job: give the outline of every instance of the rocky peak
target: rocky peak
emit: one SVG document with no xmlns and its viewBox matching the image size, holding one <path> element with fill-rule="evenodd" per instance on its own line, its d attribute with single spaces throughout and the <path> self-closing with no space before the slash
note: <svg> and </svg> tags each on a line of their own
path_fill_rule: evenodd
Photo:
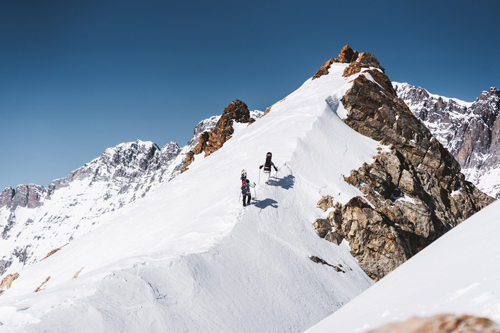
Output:
<svg viewBox="0 0 500 333">
<path fill-rule="evenodd" d="M 328 71 L 331 66 L 332 63 L 350 63 L 356 60 L 358 56 L 358 52 L 354 50 L 353 52 L 352 48 L 348 45 L 345 45 L 341 50 L 338 57 L 334 59 L 334 58 L 329 59 L 315 74 L 312 78 L 313 80 L 318 78 L 324 75 L 328 74 Z"/>
<path fill-rule="evenodd" d="M 343 97 L 341 101 L 348 114 L 344 122 L 358 132 L 388 146 L 388 151 L 379 152 L 371 165 L 365 164 L 357 170 L 353 170 L 345 180 L 362 192 L 363 196 L 353 198 L 344 205 L 338 203 L 326 219 L 320 219 L 314 222 L 319 235 L 332 242 L 339 243 L 345 238 L 350 244 L 351 251 L 367 274 L 374 280 L 378 280 L 452 228 L 494 200 L 483 193 L 466 181 L 458 163 L 453 157 L 431 133 L 412 113 L 406 104 L 399 98 L 375 57 L 367 53 L 363 53 L 345 69 L 352 67 L 352 74 L 360 73 L 352 82 L 352 86 Z"/>
<path fill-rule="evenodd" d="M 186 171 L 188 166 L 194 161 L 194 156 L 203 152 L 204 152 L 206 157 L 221 148 L 226 141 L 229 140 L 234 132 L 233 123 L 235 121 L 239 123 L 248 123 L 249 125 L 255 121 L 255 119 L 251 117 L 250 112 L 246 104 L 239 100 L 231 102 L 223 111 L 223 112 L 214 128 L 209 131 L 203 132 L 199 137 L 197 145 L 186 155 L 185 165 L 181 172 Z"/>
</svg>

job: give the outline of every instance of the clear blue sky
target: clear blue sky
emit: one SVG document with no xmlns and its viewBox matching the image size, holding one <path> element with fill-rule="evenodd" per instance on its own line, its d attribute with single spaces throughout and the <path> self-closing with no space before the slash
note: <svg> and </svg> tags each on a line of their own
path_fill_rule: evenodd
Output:
<svg viewBox="0 0 500 333">
<path fill-rule="evenodd" d="M 179 1 L 157 0 L 126 1 L 19 0 L 0 3 L 0 192 L 4 187 L 32 183 L 47 186 L 54 179 L 63 177 L 98 156 L 108 147 L 138 139 L 155 142 L 161 147 L 172 140 L 182 146 L 190 139 L 194 127 L 200 120 L 221 113 L 231 100 L 240 99 L 252 109 L 263 110 L 296 89 L 328 59 L 336 56 L 344 45 L 376 55 L 391 80 L 422 86 L 433 93 L 470 101 L 492 86 L 500 87 L 500 67 L 497 60 L 500 53 L 499 30 L 500 1 L 326 1 L 320 0 L 298 1 Z"/>
</svg>

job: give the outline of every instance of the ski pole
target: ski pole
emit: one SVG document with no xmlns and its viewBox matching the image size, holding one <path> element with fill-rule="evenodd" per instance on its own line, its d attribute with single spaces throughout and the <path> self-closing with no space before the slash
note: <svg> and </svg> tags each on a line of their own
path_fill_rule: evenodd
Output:
<svg viewBox="0 0 500 333">
<path fill-rule="evenodd" d="M 260 186 L 260 181 L 261 169 L 259 169 L 259 181 L 258 182 Z"/>
<path fill-rule="evenodd" d="M 240 201 L 241 195 L 241 191 L 239 194 L 238 203 Z"/>
</svg>

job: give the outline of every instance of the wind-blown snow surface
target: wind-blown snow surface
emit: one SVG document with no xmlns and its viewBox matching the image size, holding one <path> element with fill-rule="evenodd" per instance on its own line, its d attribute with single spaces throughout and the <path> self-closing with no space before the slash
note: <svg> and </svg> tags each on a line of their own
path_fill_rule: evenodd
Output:
<svg viewBox="0 0 500 333">
<path fill-rule="evenodd" d="M 498 239 L 500 232 L 499 218 L 500 214 L 500 202 L 495 202 L 482 210 L 447 233 L 392 272 L 337 312 L 307 331 L 311 333 L 332 332 L 365 332 L 390 322 L 402 321 L 414 316 L 425 317 L 443 313 L 468 314 L 485 317 L 500 323 L 500 247 Z"/>
<path fill-rule="evenodd" d="M 232 138 L 219 150 L 205 159 L 198 155 L 187 172 L 167 183 L 163 184 L 133 206 L 122 208 L 117 216 L 102 224 L 90 233 L 77 239 L 49 258 L 19 271 L 20 276 L 0 299 L 0 321 L 6 331 L 36 332 L 71 331 L 114 331 L 135 332 L 139 331 L 268 332 L 302 331 L 336 310 L 373 284 L 350 254 L 346 242 L 338 246 L 318 237 L 313 226 L 314 218 L 326 216 L 315 205 L 323 195 L 332 194 L 337 201 L 344 203 L 361 192 L 343 181 L 343 175 L 371 160 L 377 152 L 378 143 L 357 133 L 342 122 L 336 111 L 344 112 L 338 101 L 351 85 L 350 80 L 341 76 L 346 64 L 333 64 L 329 74 L 313 81 L 309 80 L 283 101 L 274 105 L 270 113 L 250 126 L 238 128 Z M 243 208 L 239 198 L 240 171 L 246 168 L 250 180 L 264 182 L 257 165 L 263 164 L 267 150 L 273 152 L 273 160 L 280 170 L 272 178 L 269 186 L 259 184 L 256 188 L 256 199 L 250 207 Z M 332 264 L 341 264 L 347 272 L 341 273 L 328 266 L 314 263 L 309 258 L 313 254 Z M 32 293 L 49 275 L 50 279 L 39 293 Z M 73 275 L 83 268 L 78 279 L 72 279 Z"/>
</svg>

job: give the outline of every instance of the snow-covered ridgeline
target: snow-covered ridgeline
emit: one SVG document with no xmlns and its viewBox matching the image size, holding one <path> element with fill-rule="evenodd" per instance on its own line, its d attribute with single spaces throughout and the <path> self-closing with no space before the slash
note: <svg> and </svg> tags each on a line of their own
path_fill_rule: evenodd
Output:
<svg viewBox="0 0 500 333">
<path fill-rule="evenodd" d="M 495 88 L 482 92 L 474 102 L 470 103 L 451 98 L 430 94 L 425 89 L 405 83 L 392 82 L 398 95 L 408 106 L 415 115 L 452 154 L 460 164 L 463 172 L 467 179 L 476 185 L 479 189 L 496 198 L 500 198 L 500 96 L 500 92 Z"/>
<path fill-rule="evenodd" d="M 12 330 L 83 329 L 98 331 L 142 330 L 157 331 L 299 331 L 308 327 L 344 304 L 373 283 L 352 257 L 347 243 L 337 246 L 318 237 L 313 226 L 314 219 L 325 215 L 315 205 L 323 195 L 333 195 L 336 201 L 344 203 L 354 196 L 362 194 L 344 181 L 343 176 L 371 159 L 377 152 L 378 143 L 357 133 L 346 125 L 339 116 L 344 110 L 339 100 L 351 86 L 353 77 L 341 77 L 346 64 L 332 64 L 330 74 L 313 81 L 309 80 L 283 101 L 274 105 L 270 113 L 249 126 L 238 127 L 233 136 L 222 148 L 204 159 L 196 159 L 187 172 L 169 182 L 165 182 L 142 199 L 117 211 L 115 216 L 102 223 L 91 232 L 75 240 L 51 257 L 19 271 L 20 276 L 0 299 L 0 322 Z M 261 176 L 258 167 L 264 160 L 267 151 L 273 152 L 274 161 L 280 170 L 271 180 L 271 186 L 258 185 L 253 206 L 243 208 L 239 198 L 239 177 L 241 169 L 247 169 L 250 180 L 257 181 Z M 344 272 L 338 272 L 329 266 L 315 263 L 308 258 L 314 255 L 342 268 Z M 32 293 L 47 277 L 51 277 L 40 293 Z M 77 280 L 70 278 L 83 268 Z"/>
</svg>

